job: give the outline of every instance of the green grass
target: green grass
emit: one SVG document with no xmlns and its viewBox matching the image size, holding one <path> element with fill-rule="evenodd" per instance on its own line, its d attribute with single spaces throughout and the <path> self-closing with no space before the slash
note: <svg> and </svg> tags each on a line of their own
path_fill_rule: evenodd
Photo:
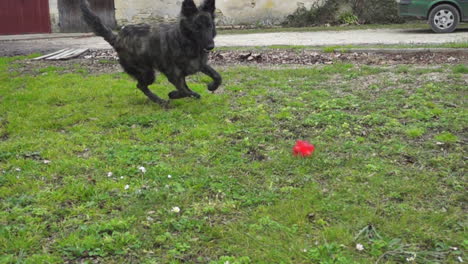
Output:
<svg viewBox="0 0 468 264">
<path fill-rule="evenodd" d="M 265 28 L 243 29 L 222 29 L 218 30 L 218 34 L 250 34 L 261 33 L 284 32 L 306 32 L 329 31 L 337 31 L 356 30 L 379 29 L 397 29 L 420 30 L 430 30 L 429 25 L 423 21 L 413 21 L 408 23 L 400 24 L 378 24 L 358 25 L 336 26 L 325 26 L 303 27 L 285 27 Z M 468 29 L 468 24 L 464 23 L 459 25 L 458 29 Z"/>
<path fill-rule="evenodd" d="M 466 65 L 422 68 L 416 65 L 396 68 L 337 64 L 328 66 L 263 69 L 252 67 L 228 67 L 223 69 L 224 84 L 221 91 L 211 94 L 206 91 L 207 77 L 197 75 L 189 80 L 189 85 L 203 95 L 203 99 L 174 101 L 172 109 L 164 110 L 148 101 L 135 87 L 135 82 L 123 74 L 90 75 L 75 65 L 76 73 L 60 74 L 61 68 L 37 69 L 40 74 L 33 76 L 19 73 L 18 58 L 0 58 L 0 263 L 185 263 L 400 263 L 416 254 L 417 263 L 456 263 L 468 246 L 464 210 L 466 203 L 465 148 L 467 113 L 464 101 L 466 86 Z M 316 144 L 316 152 L 312 158 L 293 158 L 292 147 L 299 138 Z M 161 77 L 151 88 L 160 95 L 165 95 L 172 89 L 165 78 Z M 356 250 L 356 243 L 363 244 L 364 251 Z M 146 174 L 139 170 L 140 165 L 146 167 Z"/>
</svg>

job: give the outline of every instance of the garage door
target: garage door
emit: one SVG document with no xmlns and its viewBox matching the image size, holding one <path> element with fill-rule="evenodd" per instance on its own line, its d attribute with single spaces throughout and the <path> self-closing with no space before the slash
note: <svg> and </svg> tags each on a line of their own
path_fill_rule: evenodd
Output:
<svg viewBox="0 0 468 264">
<path fill-rule="evenodd" d="M 13 34 L 38 33 L 50 33 L 51 31 L 49 8 L 48 0 L 0 0 L 0 34 L 4 35 Z"/>
</svg>

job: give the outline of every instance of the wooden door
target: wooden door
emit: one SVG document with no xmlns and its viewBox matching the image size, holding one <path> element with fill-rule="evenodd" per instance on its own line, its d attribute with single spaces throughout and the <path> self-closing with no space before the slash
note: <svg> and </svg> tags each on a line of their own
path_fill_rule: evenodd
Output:
<svg viewBox="0 0 468 264">
<path fill-rule="evenodd" d="M 89 32 L 91 31 L 82 18 L 82 14 L 79 6 L 81 2 L 78 0 L 58 0 L 59 16 L 59 27 L 61 32 Z M 90 4 L 92 11 L 99 16 L 105 25 L 113 29 L 116 27 L 115 12 L 114 0 L 87 0 Z"/>
<path fill-rule="evenodd" d="M 0 0 L 0 35 L 35 33 L 50 33 L 51 31 L 49 8 L 48 0 Z"/>
</svg>

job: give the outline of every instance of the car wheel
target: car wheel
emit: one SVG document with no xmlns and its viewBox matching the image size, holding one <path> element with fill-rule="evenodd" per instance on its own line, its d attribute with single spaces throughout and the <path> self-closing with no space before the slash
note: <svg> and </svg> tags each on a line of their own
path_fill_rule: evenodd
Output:
<svg viewBox="0 0 468 264">
<path fill-rule="evenodd" d="M 449 33 L 454 31 L 458 25 L 460 20 L 460 16 L 458 10 L 454 6 L 447 4 L 443 4 L 436 7 L 430 12 L 429 19 L 429 23 L 431 26 L 433 31 L 437 33 Z"/>
</svg>

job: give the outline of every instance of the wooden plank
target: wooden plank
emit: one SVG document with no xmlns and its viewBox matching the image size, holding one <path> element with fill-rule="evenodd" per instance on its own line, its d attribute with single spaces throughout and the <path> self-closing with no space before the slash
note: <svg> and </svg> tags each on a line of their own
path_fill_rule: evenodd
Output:
<svg viewBox="0 0 468 264">
<path fill-rule="evenodd" d="M 68 58 L 73 58 L 84 52 L 87 49 L 76 49 L 74 52 L 68 55 L 60 57 L 59 59 L 61 60 L 70 59 Z"/>
<path fill-rule="evenodd" d="M 46 60 L 56 60 L 63 56 L 69 55 L 70 54 L 74 52 L 75 50 L 73 49 L 68 50 L 70 51 L 63 52 L 52 57 L 46 58 Z"/>
<path fill-rule="evenodd" d="M 64 60 L 73 58 L 77 57 L 87 51 L 89 50 L 85 48 L 83 49 L 78 49 L 73 53 L 69 55 L 60 57 L 59 60 Z"/>
<path fill-rule="evenodd" d="M 64 49 L 48 54 L 32 59 L 35 60 L 39 60 L 44 59 L 49 57 L 54 56 L 67 50 L 70 50 L 66 48 L 67 49 Z"/>
</svg>

